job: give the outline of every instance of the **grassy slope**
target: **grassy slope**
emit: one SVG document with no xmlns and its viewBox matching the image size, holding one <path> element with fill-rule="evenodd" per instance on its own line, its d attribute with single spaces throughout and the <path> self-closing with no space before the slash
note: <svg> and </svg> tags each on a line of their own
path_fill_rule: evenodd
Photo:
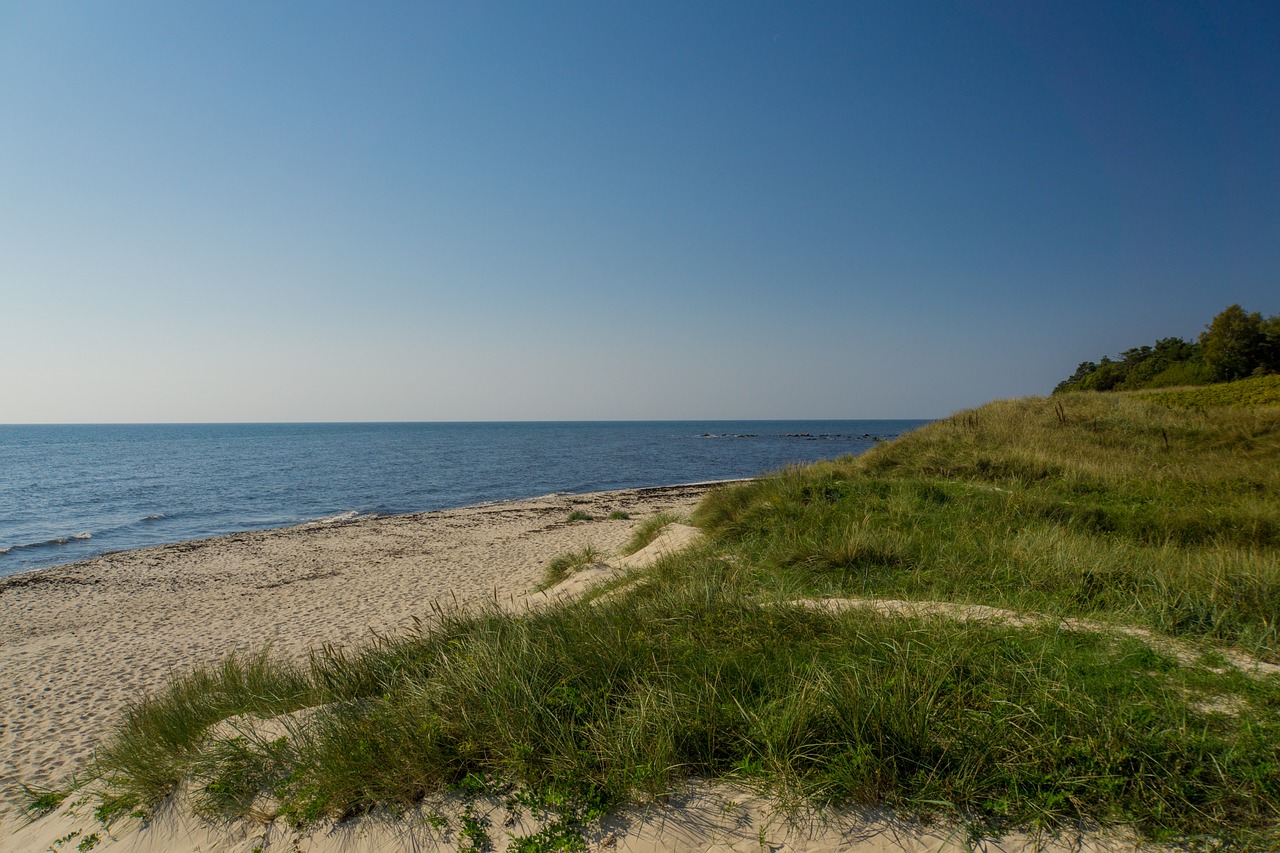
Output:
<svg viewBox="0 0 1280 853">
<path fill-rule="evenodd" d="M 1280 375 L 1271 375 L 1240 380 L 1236 382 L 1181 389 L 1143 392 L 1148 398 L 1164 405 L 1181 408 L 1201 409 L 1226 406 L 1255 408 L 1280 406 Z"/>
<path fill-rule="evenodd" d="M 1229 644 L 1276 659 L 1280 588 L 1280 426 L 1275 408 L 1178 411 L 1138 395 L 1064 395 L 996 403 L 951 417 L 861 457 L 813 466 L 715 492 L 696 517 L 712 535 L 707 547 L 657 564 L 649 581 L 595 605 L 580 603 L 526 616 L 443 614 L 422 632 L 349 653 L 320 653 L 306 672 L 252 660 L 195 675 L 135 709 L 100 755 L 111 793 L 104 816 L 152 806 L 187 779 L 199 807 L 216 816 L 244 814 L 269 791 L 281 816 L 297 821 L 411 804 L 452 786 L 520 789 L 561 817 L 563 829 L 611 804 L 656 794 L 684 776 L 728 776 L 818 804 L 875 803 L 959 817 L 981 832 L 1081 819 L 1128 822 L 1155 838 L 1213 836 L 1251 848 L 1280 843 L 1280 683 L 1210 666 L 1222 660 L 1209 652 L 1200 666 L 1186 666 L 1134 637 L 848 612 L 836 616 L 784 604 L 794 598 L 839 595 L 963 600 L 1141 625 L 1194 642 Z M 321 709 L 270 735 L 210 731 L 209 722 L 239 712 L 279 713 L 312 705 Z"/>
<path fill-rule="evenodd" d="M 745 554 L 760 587 L 788 596 L 812 593 L 962 600 L 1054 613 L 1120 619 L 1174 634 L 1215 638 L 1272 656 L 1277 652 L 1277 603 L 1280 599 L 1280 419 L 1277 408 L 1226 408 L 1192 413 L 1168 408 L 1141 395 L 1078 394 L 998 402 L 953 416 L 855 459 L 821 464 L 711 496 L 696 519 Z"/>
</svg>

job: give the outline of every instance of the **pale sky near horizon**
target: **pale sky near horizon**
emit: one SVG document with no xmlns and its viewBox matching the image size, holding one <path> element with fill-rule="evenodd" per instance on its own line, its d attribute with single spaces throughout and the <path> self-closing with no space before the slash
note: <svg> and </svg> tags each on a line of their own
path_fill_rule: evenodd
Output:
<svg viewBox="0 0 1280 853">
<path fill-rule="evenodd" d="M 1229 303 L 1271 315 L 1280 311 L 1280 11 L 1275 2 L 1073 2 L 593 3 L 77 2 L 0 0 L 0 423 L 936 417 L 995 398 L 1047 393 L 1080 362 L 1171 335 L 1190 338 Z"/>
</svg>

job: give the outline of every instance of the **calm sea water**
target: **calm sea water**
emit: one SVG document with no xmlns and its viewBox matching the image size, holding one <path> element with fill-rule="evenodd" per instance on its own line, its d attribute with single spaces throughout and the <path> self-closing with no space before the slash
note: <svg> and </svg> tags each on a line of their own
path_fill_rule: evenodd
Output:
<svg viewBox="0 0 1280 853">
<path fill-rule="evenodd" d="M 0 575 L 70 562 L 110 551 L 285 525 L 344 514 L 393 514 L 447 508 L 561 492 L 578 492 L 749 477 L 792 463 L 862 453 L 878 439 L 894 437 L 926 421 L 803 421 L 613 422 L 0 426 Z"/>
</svg>

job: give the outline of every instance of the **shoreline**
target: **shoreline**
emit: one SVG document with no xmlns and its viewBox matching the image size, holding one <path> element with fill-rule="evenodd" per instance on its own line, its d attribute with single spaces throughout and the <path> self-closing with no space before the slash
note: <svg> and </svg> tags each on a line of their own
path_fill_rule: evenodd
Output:
<svg viewBox="0 0 1280 853">
<path fill-rule="evenodd" d="M 265 533 L 319 525 L 334 526 L 360 521 L 418 516 L 436 513 L 482 508 L 562 497 L 576 497 L 624 492 L 641 492 L 699 487 L 712 488 L 720 485 L 748 482 L 753 478 L 748 477 L 699 481 L 651 486 L 642 486 L 584 492 L 556 491 L 526 497 L 498 499 L 437 508 L 393 513 L 362 512 L 350 510 L 325 516 L 320 516 L 282 525 L 247 528 L 185 539 L 107 550 L 88 557 L 82 557 L 51 565 L 20 569 L 0 576 L 0 590 L 11 579 L 40 572 L 65 568 L 111 556 L 169 546 L 177 546 L 251 533 Z M 0 557 L 11 551 L 31 547 L 20 545 L 0 550 Z M 73 536 L 68 539 L 86 538 Z"/>
<path fill-rule="evenodd" d="M 0 686 L 0 818 L 7 829 L 16 811 L 15 793 L 20 784 L 52 785 L 88 761 L 93 747 L 130 700 L 161 687 L 172 672 L 269 647 L 273 654 L 300 659 L 321 644 L 354 645 L 379 632 L 402 630 L 437 604 L 466 606 L 486 599 L 516 604 L 540 582 L 545 564 L 554 556 L 589 543 L 606 554 L 619 550 L 636 523 L 660 512 L 688 513 L 720 481 L 586 493 L 556 493 L 529 499 L 391 516 L 365 516 L 331 523 L 313 522 L 122 551 L 0 578 L 0 669 L 7 674 Z M 574 510 L 595 516 L 589 521 L 567 521 Z M 609 512 L 628 512 L 629 519 L 607 519 Z"/>
</svg>

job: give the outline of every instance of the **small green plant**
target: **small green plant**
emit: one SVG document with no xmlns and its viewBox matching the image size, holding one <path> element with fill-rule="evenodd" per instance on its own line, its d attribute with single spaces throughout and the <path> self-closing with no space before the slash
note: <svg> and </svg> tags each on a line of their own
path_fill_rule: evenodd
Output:
<svg viewBox="0 0 1280 853">
<path fill-rule="evenodd" d="M 56 810 L 71 792 L 72 788 L 61 789 L 24 785 L 20 786 L 23 799 L 21 810 L 29 819 L 34 820 Z"/>
<path fill-rule="evenodd" d="M 78 830 L 74 830 L 69 833 L 54 840 L 48 849 L 56 853 L 59 848 L 77 838 L 81 834 Z"/>
<path fill-rule="evenodd" d="M 93 833 L 82 838 L 77 846 L 80 853 L 87 853 L 96 847 L 99 843 L 101 839 L 99 833 Z"/>
<path fill-rule="evenodd" d="M 763 776 L 766 772 L 763 763 L 758 756 L 749 754 L 742 757 L 734 766 L 734 773 L 744 779 L 749 779 Z"/>
<path fill-rule="evenodd" d="M 593 546 L 589 544 L 576 550 L 559 555 L 551 560 L 544 571 L 544 579 L 538 590 L 546 589 L 558 583 L 580 568 L 599 562 L 602 558 L 602 554 Z"/>
<path fill-rule="evenodd" d="M 662 512 L 642 522 L 637 526 L 630 539 L 623 547 L 621 553 L 627 555 L 637 552 L 652 542 L 667 525 L 680 522 L 681 517 L 669 512 Z"/>
<path fill-rule="evenodd" d="M 525 836 L 512 835 L 509 849 L 522 853 L 578 853 L 587 849 L 584 833 L 584 826 L 600 819 L 606 812 L 610 801 L 607 794 L 594 786 L 585 785 L 569 788 L 520 789 L 512 793 L 511 799 L 516 804 L 528 807 L 534 818 L 542 824 L 538 832 Z"/>
<path fill-rule="evenodd" d="M 620 510 L 615 510 L 610 512 L 607 516 L 608 520 L 627 520 L 631 518 L 630 513 Z"/>
<path fill-rule="evenodd" d="M 536 832 L 527 836 L 512 836 L 509 848 L 517 853 L 578 853 L 587 849 L 586 842 L 580 830 L 570 823 L 562 819 L 558 819 L 549 822 Z"/>
<path fill-rule="evenodd" d="M 465 808 L 460 818 L 461 824 L 460 834 L 462 839 L 460 850 L 464 853 L 485 853 L 492 850 L 494 846 L 488 832 L 490 822 L 487 817 L 477 815 L 472 804 L 468 803 Z"/>
<path fill-rule="evenodd" d="M 495 783 L 484 775 L 476 772 L 469 772 L 453 786 L 454 790 L 471 799 L 496 793 Z"/>
<path fill-rule="evenodd" d="M 66 813 L 71 816 L 76 816 L 76 813 L 79 808 L 88 804 L 94 799 L 89 795 L 85 795 L 79 797 L 68 804 L 66 809 Z"/>
<path fill-rule="evenodd" d="M 582 510 L 572 510 L 567 517 L 567 522 L 590 521 L 594 520 L 594 516 Z"/>
<path fill-rule="evenodd" d="M 101 795 L 100 800 L 94 811 L 95 819 L 103 825 L 109 827 L 117 820 L 127 815 L 141 819 L 145 819 L 147 813 L 141 806 L 141 801 L 137 795 L 130 793 L 117 793 L 109 789 Z"/>
</svg>

